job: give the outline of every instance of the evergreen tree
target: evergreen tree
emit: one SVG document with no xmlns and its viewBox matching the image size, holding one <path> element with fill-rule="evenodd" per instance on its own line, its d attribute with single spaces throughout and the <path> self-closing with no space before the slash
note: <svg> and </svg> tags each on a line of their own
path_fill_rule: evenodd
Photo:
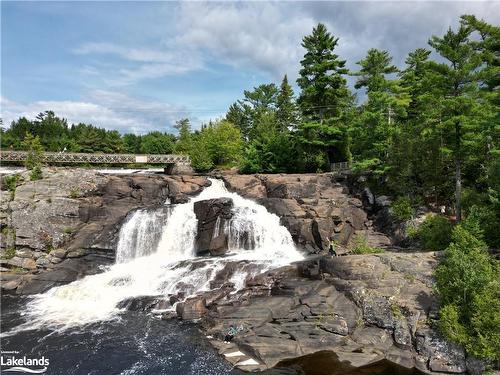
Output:
<svg viewBox="0 0 500 375">
<path fill-rule="evenodd" d="M 308 116 L 310 120 L 321 120 L 332 117 L 337 117 L 341 115 L 344 109 L 346 99 L 349 95 L 345 77 L 349 70 L 345 67 L 346 61 L 338 59 L 340 57 L 333 52 L 338 43 L 338 38 L 334 38 L 327 30 L 324 24 L 319 23 L 313 30 L 313 34 L 303 37 L 302 46 L 307 50 L 301 63 L 302 67 L 297 82 L 302 91 L 299 97 L 298 102 L 304 115 Z"/>
<path fill-rule="evenodd" d="M 292 87 L 289 85 L 287 75 L 285 75 L 282 81 L 278 95 L 277 94 L 276 105 L 277 109 L 276 114 L 276 123 L 278 131 L 283 132 L 296 128 L 299 122 L 299 118 L 296 104 L 294 98 L 294 93 Z"/>
<path fill-rule="evenodd" d="M 348 89 L 344 75 L 348 73 L 344 60 L 333 52 L 338 43 L 338 38 L 334 38 L 327 30 L 323 24 L 319 23 L 313 30 L 312 34 L 303 38 L 302 45 L 306 50 L 297 82 L 302 91 L 298 101 L 306 122 L 300 124 L 298 132 L 298 141 L 301 146 L 305 165 L 307 170 L 324 170 L 328 168 L 328 162 L 350 159 L 349 142 L 347 131 L 348 116 L 353 99 Z"/>
<path fill-rule="evenodd" d="M 442 111 L 441 115 L 442 119 L 441 126 L 445 135 L 442 151 L 452 156 L 455 166 L 455 204 L 456 218 L 459 223 L 462 217 L 461 197 L 462 193 L 462 168 L 463 162 L 470 145 L 469 142 L 473 142 L 480 122 L 482 107 L 477 103 L 478 87 L 478 69 L 482 63 L 481 56 L 470 41 L 471 28 L 462 23 L 456 32 L 450 29 L 442 38 L 434 36 L 430 39 L 429 43 L 446 62 L 442 63 L 432 62 L 431 66 L 436 74 L 436 83 L 441 92 L 440 102 Z"/>
<path fill-rule="evenodd" d="M 355 84 L 355 88 L 365 88 L 368 97 L 366 103 L 362 106 L 352 129 L 352 138 L 356 140 L 353 149 L 358 168 L 372 170 L 379 175 L 388 173 L 389 167 L 387 163 L 391 146 L 399 130 L 398 123 L 401 119 L 406 117 L 406 109 L 409 103 L 409 98 L 397 79 L 389 79 L 388 75 L 397 72 L 397 68 L 391 64 L 392 59 L 387 52 L 374 49 L 370 49 L 366 57 L 358 62 L 361 68 L 359 72 L 352 74 L 360 77 Z"/>
<path fill-rule="evenodd" d="M 191 151 L 192 147 L 191 128 L 188 118 L 182 119 L 176 122 L 175 128 L 178 130 L 179 134 L 177 142 L 175 146 L 175 151 L 182 154 L 187 154 Z"/>
</svg>

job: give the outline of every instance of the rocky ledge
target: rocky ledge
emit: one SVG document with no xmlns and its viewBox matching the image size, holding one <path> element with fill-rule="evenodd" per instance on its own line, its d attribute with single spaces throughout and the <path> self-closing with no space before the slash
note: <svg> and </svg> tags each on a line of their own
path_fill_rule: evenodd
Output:
<svg viewBox="0 0 500 375">
<path fill-rule="evenodd" d="M 275 367 L 283 367 L 289 359 L 319 353 L 355 368 L 386 362 L 396 365 L 400 369 L 412 370 L 435 374 L 481 373 L 474 358 L 468 358 L 461 347 L 446 342 L 432 326 L 437 310 L 437 302 L 432 292 L 432 271 L 439 257 L 439 253 L 387 253 L 371 255 L 351 255 L 334 258 L 323 256 L 271 271 L 248 280 L 244 289 L 231 294 L 231 284 L 228 280 L 235 270 L 220 271 L 227 278 L 217 293 L 211 292 L 176 305 L 179 318 L 190 320 L 200 319 L 202 328 L 212 343 L 226 359 L 244 371 L 260 371 Z M 230 343 L 224 343 L 224 336 L 231 324 L 241 329 Z"/>
<path fill-rule="evenodd" d="M 114 262 L 119 230 L 127 214 L 139 208 L 161 207 L 168 199 L 173 203 L 185 203 L 191 195 L 198 194 L 209 182 L 206 177 L 153 175 L 105 175 L 89 169 L 52 168 L 43 170 L 43 180 L 30 181 L 28 173 L 22 174 L 15 191 L 8 193 L 6 184 L 2 183 L 2 193 L 0 205 L 0 218 L 1 236 L 0 240 L 1 284 L 3 292 L 26 294 L 39 293 L 55 286 L 70 282 L 89 274 L 99 272 L 99 266 Z"/>
</svg>

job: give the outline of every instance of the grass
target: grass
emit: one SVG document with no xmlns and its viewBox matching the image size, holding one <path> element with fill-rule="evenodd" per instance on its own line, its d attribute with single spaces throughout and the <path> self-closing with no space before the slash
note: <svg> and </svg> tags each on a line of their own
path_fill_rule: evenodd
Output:
<svg viewBox="0 0 500 375">
<path fill-rule="evenodd" d="M 16 253 L 16 249 L 14 247 L 10 247 L 6 249 L 4 255 L 4 259 L 12 259 L 15 255 Z"/>
<path fill-rule="evenodd" d="M 69 195 L 70 198 L 75 199 L 79 198 L 81 195 L 81 193 L 78 187 L 75 187 L 71 189 Z"/>
<path fill-rule="evenodd" d="M 353 254 L 369 254 L 380 253 L 384 252 L 384 250 L 379 248 L 375 248 L 368 245 L 366 237 L 359 236 L 355 238 L 354 246 L 351 250 L 352 255 Z"/>
</svg>

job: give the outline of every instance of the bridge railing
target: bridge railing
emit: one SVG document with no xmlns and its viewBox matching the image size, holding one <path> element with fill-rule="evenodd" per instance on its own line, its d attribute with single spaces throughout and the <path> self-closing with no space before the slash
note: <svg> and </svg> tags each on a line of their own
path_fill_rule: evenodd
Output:
<svg viewBox="0 0 500 375">
<path fill-rule="evenodd" d="M 52 163 L 79 163 L 102 164 L 132 164 L 136 163 L 141 164 L 190 164 L 190 158 L 186 155 L 164 154 L 151 154 L 147 155 L 129 154 L 110 154 L 88 153 L 45 152 L 42 158 L 43 162 Z M 0 160 L 4 162 L 25 162 L 28 153 L 24 151 L 10 151 L 0 150 Z"/>
<path fill-rule="evenodd" d="M 351 168 L 351 163 L 346 161 L 347 162 L 343 162 L 331 163 L 330 165 L 330 169 L 332 172 L 336 172 L 349 171 Z"/>
</svg>

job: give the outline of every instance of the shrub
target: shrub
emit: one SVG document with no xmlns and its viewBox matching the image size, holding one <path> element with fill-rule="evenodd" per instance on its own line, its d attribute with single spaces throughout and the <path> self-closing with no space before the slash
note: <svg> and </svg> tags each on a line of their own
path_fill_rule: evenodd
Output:
<svg viewBox="0 0 500 375">
<path fill-rule="evenodd" d="M 23 141 L 22 144 L 23 147 L 27 152 L 25 163 L 26 168 L 31 171 L 30 180 L 34 181 L 42 178 L 42 174 L 41 167 L 43 158 L 43 154 L 44 150 L 42 145 L 38 136 L 34 137 L 31 133 L 27 132 Z"/>
<path fill-rule="evenodd" d="M 444 250 L 449 244 L 451 240 L 452 225 L 446 217 L 438 215 L 434 215 L 432 216 L 427 216 L 423 223 L 420 226 L 420 227 L 411 233 L 413 237 L 417 238 L 421 243 L 422 247 L 427 250 L 431 250 L 435 251 Z"/>
<path fill-rule="evenodd" d="M 15 174 L 13 175 L 9 175 L 4 178 L 3 182 L 8 191 L 10 191 L 11 195 L 11 199 L 14 199 L 15 195 L 16 188 L 21 176 L 19 174 Z"/>
<path fill-rule="evenodd" d="M 391 210 L 392 212 L 399 220 L 404 221 L 410 220 L 414 215 L 414 211 L 410 200 L 406 197 L 398 197 L 391 205 Z"/>
<path fill-rule="evenodd" d="M 14 247 L 10 247 L 6 249 L 4 253 L 4 258 L 6 259 L 10 259 L 14 257 L 16 253 L 16 249 Z"/>
<path fill-rule="evenodd" d="M 70 198 L 75 199 L 79 198 L 81 194 L 79 188 L 77 187 L 75 187 L 70 190 L 69 195 Z"/>
<path fill-rule="evenodd" d="M 367 244 L 367 240 L 366 237 L 362 236 L 357 236 L 354 243 L 354 246 L 351 251 L 354 254 L 368 254 L 379 253 L 383 252 L 383 249 L 375 248 L 371 247 Z"/>
<path fill-rule="evenodd" d="M 500 297 L 500 266 L 488 255 L 486 243 L 476 236 L 477 227 L 472 227 L 462 224 L 453 229 L 452 242 L 445 251 L 445 255 L 435 272 L 436 282 L 436 287 L 441 303 L 439 326 L 443 334 L 450 340 L 463 345 L 468 352 L 479 358 L 500 359 Z"/>
<path fill-rule="evenodd" d="M 39 180 L 42 179 L 42 171 L 40 166 L 35 166 L 31 171 L 30 176 L 30 180 L 33 181 Z"/>
<path fill-rule="evenodd" d="M 467 226 L 471 230 L 473 226 L 481 232 L 481 236 L 489 247 L 494 248 L 500 248 L 500 231 L 497 229 L 500 228 L 500 213 L 496 213 L 493 208 L 486 206 L 480 206 L 474 205 L 469 209 L 463 224 Z"/>
</svg>

